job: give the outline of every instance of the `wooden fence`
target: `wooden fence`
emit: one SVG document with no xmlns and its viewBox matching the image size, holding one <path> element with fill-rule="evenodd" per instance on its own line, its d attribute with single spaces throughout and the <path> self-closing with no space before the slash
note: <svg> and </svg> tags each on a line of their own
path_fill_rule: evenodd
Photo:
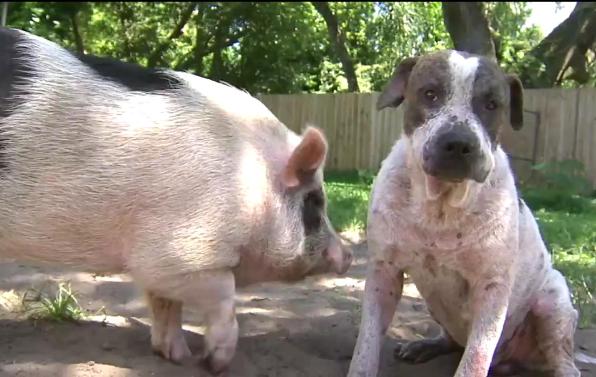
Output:
<svg viewBox="0 0 596 377">
<path fill-rule="evenodd" d="M 326 167 L 331 170 L 378 169 L 403 130 L 403 107 L 377 111 L 375 105 L 380 92 L 368 93 L 314 94 L 280 95 L 258 95 L 259 99 L 287 126 L 298 133 L 309 123 L 323 129 L 329 141 L 330 148 Z M 596 187 L 596 88 L 576 89 L 544 89 L 524 90 L 524 126 L 519 132 L 508 128 L 503 131 L 502 138 L 503 148 L 511 157 L 517 175 L 522 179 L 529 178 L 531 165 L 538 163 L 574 159 L 582 162 L 594 187 Z"/>
</svg>

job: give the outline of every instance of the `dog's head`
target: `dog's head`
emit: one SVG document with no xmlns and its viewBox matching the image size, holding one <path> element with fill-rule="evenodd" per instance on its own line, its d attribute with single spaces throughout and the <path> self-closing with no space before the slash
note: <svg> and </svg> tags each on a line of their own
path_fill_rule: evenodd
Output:
<svg viewBox="0 0 596 377">
<path fill-rule="evenodd" d="M 462 52 L 449 50 L 404 60 L 397 67 L 393 76 L 380 96 L 376 106 L 380 110 L 388 106 L 397 107 L 405 100 L 404 134 L 411 140 L 414 158 L 426 175 L 441 182 L 460 182 L 471 180 L 483 183 L 495 165 L 495 153 L 502 127 L 510 125 L 517 130 L 523 126 L 523 86 L 517 76 L 503 73 L 496 63 L 487 58 Z"/>
</svg>

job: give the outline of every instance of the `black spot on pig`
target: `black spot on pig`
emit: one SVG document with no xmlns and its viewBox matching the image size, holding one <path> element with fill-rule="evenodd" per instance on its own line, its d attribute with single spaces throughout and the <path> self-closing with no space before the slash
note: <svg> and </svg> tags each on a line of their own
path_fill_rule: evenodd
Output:
<svg viewBox="0 0 596 377">
<path fill-rule="evenodd" d="M 28 68 L 22 64 L 22 54 L 17 49 L 17 45 L 23 38 L 27 37 L 16 29 L 0 28 L 0 118 L 4 118 L 10 115 L 22 101 L 22 99 L 17 98 L 25 93 L 22 88 L 17 88 L 17 85 L 21 83 L 25 79 L 32 76 Z"/>
<path fill-rule="evenodd" d="M 318 189 L 308 192 L 304 199 L 302 214 L 303 223 L 306 236 L 319 232 L 323 224 L 323 213 L 325 206 L 325 197 L 322 188 L 318 188 Z"/>
<path fill-rule="evenodd" d="M 26 94 L 26 90 L 24 90 L 23 80 L 32 76 L 31 72 L 22 62 L 22 53 L 18 51 L 17 44 L 24 38 L 24 34 L 14 29 L 4 28 L 0 28 L 0 120 L 11 115 L 23 101 L 22 96 Z M 4 149 L 7 139 L 6 134 L 0 131 L 0 169 L 6 169 L 6 159 Z"/>
<path fill-rule="evenodd" d="M 167 90 L 181 85 L 181 82 L 164 74 L 160 69 L 150 68 L 146 68 L 136 64 L 121 61 L 106 57 L 102 57 L 91 55 L 75 55 L 80 61 L 92 69 L 103 78 L 114 82 L 124 86 L 130 90 L 148 92 L 162 90 Z"/>
</svg>

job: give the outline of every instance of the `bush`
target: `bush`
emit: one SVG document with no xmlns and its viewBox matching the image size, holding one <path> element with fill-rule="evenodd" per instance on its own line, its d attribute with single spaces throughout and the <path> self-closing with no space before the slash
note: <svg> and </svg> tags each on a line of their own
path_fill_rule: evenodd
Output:
<svg viewBox="0 0 596 377">
<path fill-rule="evenodd" d="M 589 197 L 592 190 L 591 184 L 586 175 L 584 166 L 581 162 L 574 160 L 563 160 L 563 161 L 543 163 L 531 167 L 536 173 L 532 184 L 528 184 L 522 189 L 524 199 L 532 210 L 547 209 L 572 213 L 584 213 L 594 209 L 594 201 Z"/>
</svg>

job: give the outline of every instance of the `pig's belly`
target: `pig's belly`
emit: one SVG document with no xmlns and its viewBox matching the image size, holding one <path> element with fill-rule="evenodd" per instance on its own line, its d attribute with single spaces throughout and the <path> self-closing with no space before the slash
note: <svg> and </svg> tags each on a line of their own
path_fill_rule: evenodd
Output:
<svg viewBox="0 0 596 377">
<path fill-rule="evenodd" d="M 83 271 L 102 273 L 116 273 L 125 272 L 126 258 L 130 251 L 128 243 L 125 239 L 119 237 L 109 240 L 85 240 L 74 237 L 56 238 L 48 237 L 45 242 L 33 241 L 27 238 L 17 239 L 0 239 L 0 262 L 15 260 L 26 263 L 37 264 L 45 264 L 70 267 Z"/>
<path fill-rule="evenodd" d="M 451 270 L 443 266 L 438 266 L 434 261 L 430 263 L 427 257 L 425 261 L 408 269 L 407 272 L 412 278 L 417 288 L 421 295 L 425 300 L 430 313 L 432 316 L 459 345 L 465 346 L 467 338 L 471 316 L 470 293 L 469 285 L 457 271 Z"/>
</svg>

